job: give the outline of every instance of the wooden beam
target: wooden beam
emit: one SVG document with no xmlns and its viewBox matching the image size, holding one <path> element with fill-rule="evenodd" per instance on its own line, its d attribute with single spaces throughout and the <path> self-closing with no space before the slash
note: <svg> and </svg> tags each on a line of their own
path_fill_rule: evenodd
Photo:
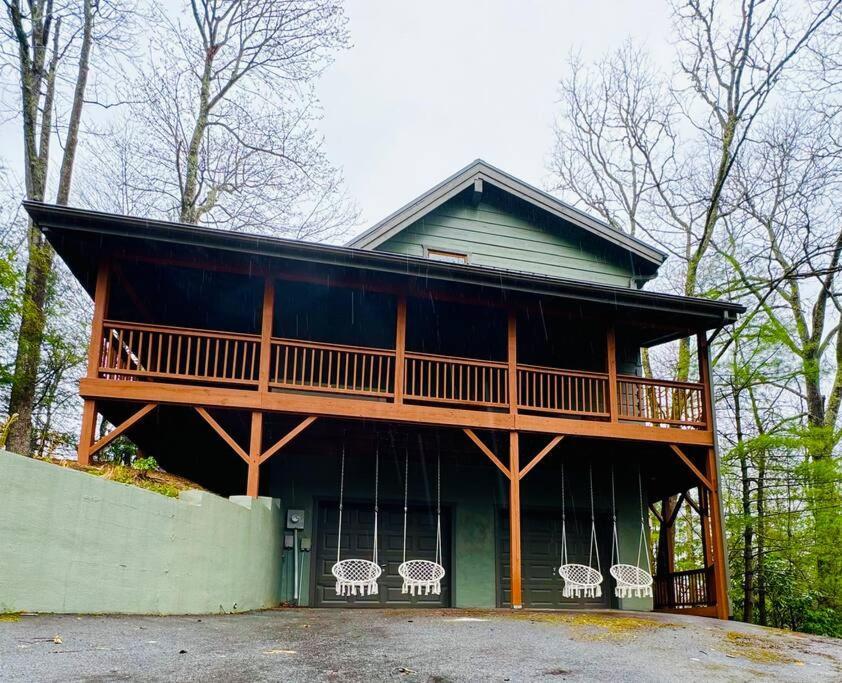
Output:
<svg viewBox="0 0 842 683">
<path fill-rule="evenodd" d="M 714 576 L 717 618 L 728 619 L 730 611 L 728 600 L 728 586 L 724 536 L 718 487 L 714 486 L 709 489 L 709 519 L 712 542 L 712 556 L 714 567 Z M 706 472 L 711 482 L 718 482 L 716 467 L 716 453 L 712 447 L 707 449 L 706 458 Z"/>
<path fill-rule="evenodd" d="M 399 405 L 403 403 L 403 399 L 405 384 L 405 363 L 406 341 L 406 320 L 407 302 L 405 296 L 401 295 L 397 297 L 396 318 L 396 327 L 394 385 L 394 403 Z"/>
<path fill-rule="evenodd" d="M 268 392 L 271 360 L 271 340 L 273 333 L 275 290 L 275 283 L 273 277 L 265 277 L 261 319 L 261 331 L 259 377 L 259 391 Z"/>
<path fill-rule="evenodd" d="M 520 471 L 519 476 L 522 479 L 548 454 L 565 438 L 565 435 L 557 435 L 551 439 L 551 441 Z"/>
<path fill-rule="evenodd" d="M 198 413 L 236 453 L 248 464 L 250 460 L 249 454 L 245 452 L 242 448 L 228 433 L 208 412 L 204 407 L 196 406 L 195 409 Z"/>
<path fill-rule="evenodd" d="M 522 609 L 522 568 L 521 545 L 521 511 L 519 461 L 519 434 L 515 431 L 509 432 L 510 440 L 509 454 L 510 484 L 509 510 L 510 526 L 510 565 L 511 587 L 511 600 L 513 609 Z"/>
<path fill-rule="evenodd" d="M 689 491 L 684 492 L 684 497 L 688 504 L 692 507 L 695 512 L 701 516 L 703 514 L 700 505 L 692 497 Z"/>
<path fill-rule="evenodd" d="M 192 386 L 184 384 L 157 382 L 140 382 L 94 378 L 80 380 L 80 395 L 86 399 L 119 400 L 167 404 L 268 411 L 356 419 L 380 420 L 404 423 L 449 426 L 477 429 L 516 430 L 522 432 L 617 439 L 641 442 L 654 442 L 705 446 L 712 444 L 712 434 L 706 431 L 652 427 L 644 425 L 530 415 L 408 404 L 396 405 L 392 402 L 311 395 L 300 392 L 262 392 L 240 389 Z"/>
<path fill-rule="evenodd" d="M 97 377 L 103 350 L 103 323 L 106 318 L 110 291 L 110 264 L 106 261 L 100 264 L 97 274 L 94 297 L 94 311 L 92 320 L 90 342 L 88 350 L 88 357 L 87 376 L 91 378 Z"/>
<path fill-rule="evenodd" d="M 119 425 L 115 426 L 110 432 L 91 445 L 89 451 L 89 457 L 103 448 L 139 421 L 156 407 L 157 403 L 148 403 L 138 410 L 127 419 Z"/>
<path fill-rule="evenodd" d="M 671 512 L 669 516 L 665 521 L 665 524 L 668 528 L 673 526 L 676 520 L 681 508 L 684 499 L 685 493 L 680 493 L 675 503 L 672 508 Z"/>
<path fill-rule="evenodd" d="M 77 460 L 80 465 L 86 466 L 90 464 L 91 451 L 91 447 L 93 443 L 97 419 L 96 401 L 91 399 L 85 399 L 84 401 L 79 443 L 77 450 Z"/>
<path fill-rule="evenodd" d="M 709 491 L 713 488 L 710 480 L 697 468 L 686 454 L 675 444 L 669 444 L 670 447 L 680 458 L 695 475 L 699 480 Z"/>
<path fill-rule="evenodd" d="M 517 349 L 517 318 L 516 311 L 510 308 L 508 311 L 507 322 L 507 351 L 508 373 L 508 393 L 509 413 L 513 415 L 517 413 L 519 399 L 518 392 Z"/>
<path fill-rule="evenodd" d="M 500 470 L 507 478 L 512 479 L 512 474 L 510 471 L 500 460 L 471 429 L 466 428 L 462 430 L 478 447 Z"/>
<path fill-rule="evenodd" d="M 712 429 L 713 425 L 713 405 L 710 366 L 709 350 L 706 336 L 704 332 L 697 333 L 697 345 L 699 372 L 699 379 L 703 386 L 703 412 L 705 425 L 708 429 Z"/>
<path fill-rule="evenodd" d="M 618 397 L 617 392 L 618 388 L 617 375 L 617 357 L 615 327 L 612 325 L 607 328 L 606 337 L 607 370 L 608 376 L 608 397 L 610 422 L 615 423 L 618 421 Z"/>
<path fill-rule="evenodd" d="M 259 494 L 259 482 L 260 456 L 262 449 L 263 421 L 263 414 L 257 411 L 253 411 L 251 417 L 251 423 L 249 449 L 248 460 L 247 486 L 246 495 L 252 498 L 257 498 Z"/>
<path fill-rule="evenodd" d="M 259 456 L 259 464 L 263 463 L 289 443 L 297 436 L 313 423 L 318 418 L 315 416 L 311 416 L 306 418 L 272 446 Z"/>
<path fill-rule="evenodd" d="M 654 516 L 655 516 L 659 523 L 663 524 L 664 520 L 660 513 L 657 509 L 653 503 L 649 503 L 649 509 Z"/>
</svg>

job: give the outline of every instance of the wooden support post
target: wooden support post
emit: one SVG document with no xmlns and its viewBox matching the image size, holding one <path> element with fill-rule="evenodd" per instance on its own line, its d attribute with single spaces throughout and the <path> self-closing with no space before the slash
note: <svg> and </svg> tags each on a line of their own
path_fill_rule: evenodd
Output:
<svg viewBox="0 0 842 683">
<path fill-rule="evenodd" d="M 396 320 L 395 355 L 394 398 L 395 404 L 402 404 L 405 385 L 405 369 L 406 333 L 406 313 L 407 303 L 405 295 L 399 295 L 397 299 Z"/>
<path fill-rule="evenodd" d="M 273 277 L 269 276 L 265 279 L 263 296 L 260 353 L 259 378 L 259 391 L 268 392 L 269 386 L 271 355 L 271 341 L 273 329 L 275 291 L 275 283 Z"/>
<path fill-rule="evenodd" d="M 714 567 L 714 593 L 716 600 L 716 616 L 721 619 L 728 619 L 730 612 L 728 593 L 728 567 L 719 491 L 719 476 L 715 446 L 716 440 L 714 433 L 713 446 L 706 448 L 705 471 L 708 487 L 708 498 L 707 511 L 711 542 L 711 557 Z M 715 433 L 713 393 L 713 383 L 709 352 L 709 346 L 705 332 L 698 332 L 697 337 L 698 358 L 700 381 L 703 386 L 703 406 L 706 429 Z"/>
<path fill-rule="evenodd" d="M 615 327 L 612 325 L 608 327 L 606 334 L 607 371 L 608 375 L 608 410 L 611 422 L 618 422 L 618 406 L 617 358 Z"/>
<path fill-rule="evenodd" d="M 94 310 L 91 329 L 91 337 L 88 352 L 88 359 L 87 376 L 91 378 L 97 377 L 100 364 L 102 359 L 103 343 L 103 324 L 106 317 L 109 297 L 110 268 L 107 261 L 100 264 L 97 274 L 94 301 Z"/>
<path fill-rule="evenodd" d="M 96 378 L 102 358 L 103 346 L 103 325 L 107 312 L 109 292 L 110 271 L 109 262 L 105 261 L 100 264 L 97 274 L 94 297 L 94 309 L 88 353 L 87 378 Z M 96 401 L 87 398 L 84 402 L 82 420 L 77 455 L 78 462 L 82 465 L 90 465 L 91 447 L 94 441 L 97 418 Z"/>
<path fill-rule="evenodd" d="M 519 459 L 519 434 L 515 431 L 509 432 L 510 440 L 509 456 L 510 486 L 509 508 L 510 530 L 511 602 L 514 609 L 522 609 L 522 579 L 521 568 L 522 564 L 521 551 L 521 515 Z"/>
<path fill-rule="evenodd" d="M 248 460 L 247 496 L 257 498 L 259 494 L 259 477 L 260 459 L 262 452 L 263 413 L 255 410 L 252 414 Z"/>
<path fill-rule="evenodd" d="M 706 467 L 708 478 L 714 485 L 709 494 L 708 516 L 710 525 L 712 546 L 711 550 L 714 567 L 713 575 L 715 584 L 714 591 L 716 599 L 716 616 L 721 619 L 728 619 L 730 610 L 728 602 L 726 558 L 724 543 L 724 531 L 722 527 L 715 452 L 713 448 L 707 448 Z"/>
<path fill-rule="evenodd" d="M 705 428 L 709 430 L 713 430 L 713 408 L 710 365 L 708 343 L 704 332 L 697 333 L 697 343 L 699 374 L 699 380 L 703 387 L 703 417 L 705 424 Z"/>
<path fill-rule="evenodd" d="M 90 465 L 91 449 L 94 440 L 97 418 L 96 402 L 91 399 L 84 400 L 80 437 L 77 452 L 77 459 L 79 464 L 85 466 Z"/>
<path fill-rule="evenodd" d="M 519 398 L 518 393 L 517 350 L 517 318 L 515 309 L 509 309 L 507 323 L 507 349 L 508 371 L 508 394 L 509 410 L 510 414 L 516 414 L 517 412 Z"/>
</svg>

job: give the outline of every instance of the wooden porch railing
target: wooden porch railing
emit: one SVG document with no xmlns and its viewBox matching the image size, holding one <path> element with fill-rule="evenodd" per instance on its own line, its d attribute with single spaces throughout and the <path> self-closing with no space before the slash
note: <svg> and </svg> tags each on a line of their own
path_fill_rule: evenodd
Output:
<svg viewBox="0 0 842 683">
<path fill-rule="evenodd" d="M 456 403 L 464 405 L 503 408 L 508 406 L 507 367 L 506 363 L 407 352 L 405 356 L 405 376 L 404 399 L 438 403 Z"/>
<path fill-rule="evenodd" d="M 394 395 L 394 366 L 395 352 L 391 350 L 299 341 L 287 339 L 272 339 L 272 347 L 270 373 L 270 387 L 370 396 L 387 397 Z"/>
<path fill-rule="evenodd" d="M 665 380 L 654 380 L 626 375 L 618 376 L 618 414 L 620 419 L 676 426 L 704 427 L 703 387 L 700 383 L 680 382 Z"/>
<path fill-rule="evenodd" d="M 114 378 L 181 379 L 203 382 L 248 385 L 258 385 L 260 340 L 259 336 L 121 322 L 104 321 L 99 371 L 102 376 Z"/>
<path fill-rule="evenodd" d="M 668 609 L 702 607 L 715 604 L 715 597 L 712 592 L 714 584 L 713 577 L 714 565 L 708 567 L 676 572 L 664 575 L 658 575 L 654 577 L 653 589 L 654 607 L 658 609 Z"/>
<path fill-rule="evenodd" d="M 608 417 L 608 374 L 579 371 L 561 370 L 536 366 L 518 365 L 518 406 L 526 410 L 594 417 Z"/>
<path fill-rule="evenodd" d="M 271 389 L 300 390 L 390 399 L 395 396 L 396 381 L 403 380 L 404 401 L 504 410 L 515 400 L 519 410 L 595 419 L 609 419 L 609 374 L 519 364 L 517 368 L 517 396 L 509 396 L 508 363 L 411 352 L 404 353 L 404 377 L 396 378 L 396 350 L 274 338 L 270 342 L 268 384 Z M 225 384 L 255 388 L 259 386 L 261 337 L 252 335 L 111 321 L 104 321 L 98 376 L 108 379 L 156 380 L 182 381 L 199 384 Z M 623 375 L 617 378 L 618 419 L 694 429 L 705 428 L 702 384 L 656 380 Z"/>
</svg>

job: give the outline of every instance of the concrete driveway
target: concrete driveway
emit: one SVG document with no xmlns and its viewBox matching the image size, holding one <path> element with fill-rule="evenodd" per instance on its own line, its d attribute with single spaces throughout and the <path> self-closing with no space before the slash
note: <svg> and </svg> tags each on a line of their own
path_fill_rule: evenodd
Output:
<svg viewBox="0 0 842 683">
<path fill-rule="evenodd" d="M 438 681 L 607 680 L 614 681 L 737 680 L 767 679 L 801 681 L 842 681 L 842 641 L 693 617 L 605 612 L 342 610 L 288 609 L 243 614 L 197 617 L 88 616 L 55 615 L 21 616 L 18 621 L 0 621 L 0 681 L 114 681 L 118 680 L 179 681 L 333 680 L 352 681 Z"/>
</svg>

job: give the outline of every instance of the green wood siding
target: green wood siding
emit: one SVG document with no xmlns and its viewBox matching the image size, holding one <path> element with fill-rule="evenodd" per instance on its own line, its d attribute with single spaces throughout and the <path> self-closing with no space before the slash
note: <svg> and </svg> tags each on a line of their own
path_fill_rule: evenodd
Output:
<svg viewBox="0 0 842 683">
<path fill-rule="evenodd" d="M 510 202 L 505 206 L 493 196 L 486 197 L 475 207 L 464 194 L 453 198 L 378 246 L 377 250 L 424 257 L 426 247 L 467 253 L 472 264 L 621 286 L 634 286 L 631 280 L 636 274 L 632 257 L 626 252 L 565 222 L 533 209 Z"/>
</svg>

